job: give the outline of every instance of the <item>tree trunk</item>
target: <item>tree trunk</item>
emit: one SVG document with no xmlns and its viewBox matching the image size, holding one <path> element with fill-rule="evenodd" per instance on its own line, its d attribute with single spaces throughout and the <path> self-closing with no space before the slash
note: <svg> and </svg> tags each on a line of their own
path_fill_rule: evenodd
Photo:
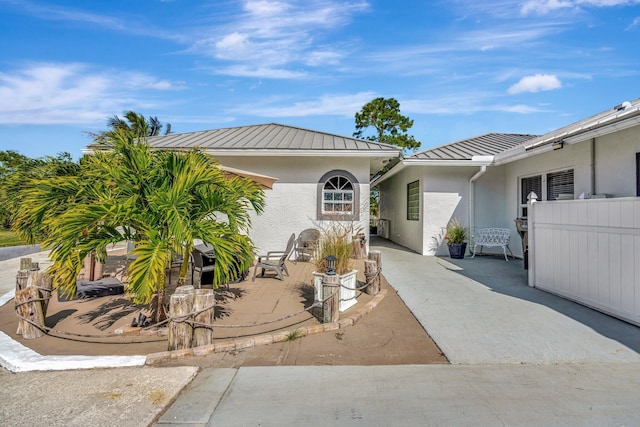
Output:
<svg viewBox="0 0 640 427">
<path fill-rule="evenodd" d="M 211 326 L 194 325 L 193 338 L 193 347 L 196 347 L 211 344 L 213 343 L 213 337 L 214 333 L 213 329 L 213 325 L 215 310 L 215 295 L 213 289 L 195 289 L 193 311 L 198 312 L 204 310 L 194 316 L 194 321 L 200 323 L 206 324 Z"/>
<path fill-rule="evenodd" d="M 184 320 L 189 320 L 188 316 L 192 313 L 194 299 L 193 294 L 175 294 L 170 297 L 169 315 L 171 319 L 168 326 L 168 351 L 191 348 L 193 335 L 193 329 L 191 325 Z"/>
<path fill-rule="evenodd" d="M 16 310 L 19 317 L 18 324 L 18 328 L 24 339 L 36 339 L 46 334 L 39 328 L 35 325 L 44 326 L 44 317 L 41 304 L 39 300 L 41 294 L 36 287 L 28 287 L 27 288 L 16 291 L 15 298 Z M 35 323 L 37 325 L 32 324 L 31 322 Z M 30 322 L 24 319 L 30 320 Z"/>
<path fill-rule="evenodd" d="M 380 290 L 380 279 L 378 270 L 376 262 L 373 260 L 365 260 L 365 273 L 366 285 L 365 292 L 369 295 L 377 295 Z"/>
</svg>

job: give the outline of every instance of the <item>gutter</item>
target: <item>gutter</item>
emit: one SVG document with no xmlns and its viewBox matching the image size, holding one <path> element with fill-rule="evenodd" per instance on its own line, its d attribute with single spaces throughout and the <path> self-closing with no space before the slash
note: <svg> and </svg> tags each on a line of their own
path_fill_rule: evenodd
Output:
<svg viewBox="0 0 640 427">
<path fill-rule="evenodd" d="M 493 164 L 494 156 L 472 156 L 471 159 L 444 160 L 432 159 L 422 159 L 410 158 L 401 160 L 400 162 L 385 174 L 379 177 L 375 180 L 371 182 L 371 186 L 377 185 L 395 175 L 406 167 L 413 166 L 427 166 L 446 167 L 450 166 L 459 167 L 467 167 L 488 166 Z"/>
</svg>

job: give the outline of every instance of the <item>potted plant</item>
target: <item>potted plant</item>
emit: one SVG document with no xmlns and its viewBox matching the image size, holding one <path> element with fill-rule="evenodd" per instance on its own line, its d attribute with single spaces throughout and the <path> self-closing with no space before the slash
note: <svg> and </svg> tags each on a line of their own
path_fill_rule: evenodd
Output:
<svg viewBox="0 0 640 427">
<path fill-rule="evenodd" d="M 468 233 L 468 229 L 462 225 L 458 219 L 454 217 L 450 222 L 446 228 L 445 241 L 446 239 L 451 259 L 463 259 L 466 251 Z"/>
<path fill-rule="evenodd" d="M 351 258 L 353 253 L 353 243 L 350 229 L 335 224 L 323 231 L 319 243 L 319 247 L 316 253 L 314 261 L 316 266 L 316 270 L 313 274 L 314 278 L 315 298 L 316 302 L 322 300 L 322 282 L 325 275 L 338 275 L 340 283 L 340 300 L 339 311 L 345 311 L 357 302 L 355 297 L 356 293 L 357 281 L 356 279 L 357 271 L 352 268 Z"/>
</svg>

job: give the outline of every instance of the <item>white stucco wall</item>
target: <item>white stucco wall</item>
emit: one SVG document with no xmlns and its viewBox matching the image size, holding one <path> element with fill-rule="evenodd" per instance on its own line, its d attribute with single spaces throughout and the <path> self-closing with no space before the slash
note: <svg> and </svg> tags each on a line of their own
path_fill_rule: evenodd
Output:
<svg viewBox="0 0 640 427">
<path fill-rule="evenodd" d="M 595 150 L 596 192 L 602 194 L 608 194 L 614 197 L 636 197 L 636 187 L 635 176 L 636 170 L 636 153 L 640 152 L 640 125 L 595 139 Z"/>
<path fill-rule="evenodd" d="M 380 218 L 385 219 L 390 221 L 389 235 L 390 240 L 415 251 L 418 253 L 423 253 L 423 229 L 422 225 L 424 216 L 424 211 L 422 204 L 424 199 L 422 193 L 422 183 L 420 188 L 421 192 L 421 200 L 420 219 L 417 221 L 411 221 L 407 220 L 407 184 L 422 179 L 420 168 L 414 167 L 410 167 L 404 169 L 389 180 L 383 182 L 380 188 Z"/>
<path fill-rule="evenodd" d="M 381 212 L 381 218 L 391 220 L 390 240 L 402 245 L 424 255 L 443 255 L 448 254 L 447 246 L 443 244 L 444 230 L 451 219 L 456 218 L 460 220 L 463 225 L 468 226 L 468 180 L 479 169 L 472 167 L 440 167 L 410 166 L 380 184 L 381 194 L 380 198 Z M 406 220 L 407 184 L 420 179 L 421 201 L 420 221 L 415 221 Z"/>
<path fill-rule="evenodd" d="M 368 237 L 369 209 L 369 158 L 305 157 L 217 157 L 221 164 L 278 178 L 272 190 L 265 190 L 266 201 L 263 215 L 253 215 L 252 228 L 249 235 L 260 253 L 272 250 L 281 250 L 285 248 L 287 240 L 292 233 L 298 234 L 305 229 L 310 228 L 321 229 L 328 226 L 328 221 L 317 221 L 317 187 L 319 179 L 326 173 L 333 170 L 345 170 L 355 176 L 360 186 L 360 220 L 356 222 L 347 222 L 343 225 L 362 230 Z"/>
</svg>

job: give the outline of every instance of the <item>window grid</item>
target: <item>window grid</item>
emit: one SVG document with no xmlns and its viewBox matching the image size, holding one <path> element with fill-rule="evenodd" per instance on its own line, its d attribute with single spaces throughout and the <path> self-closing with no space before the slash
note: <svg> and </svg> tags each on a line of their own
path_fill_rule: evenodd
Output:
<svg viewBox="0 0 640 427">
<path fill-rule="evenodd" d="M 420 212 L 419 205 L 420 198 L 419 187 L 419 181 L 415 181 L 407 184 L 407 220 L 411 220 L 418 221 Z"/>
<path fill-rule="evenodd" d="M 322 213 L 325 214 L 348 215 L 353 215 L 354 211 L 353 206 L 353 202 L 354 194 L 353 185 L 350 180 L 343 176 L 335 176 L 328 180 L 324 186 L 323 191 L 323 198 Z"/>
</svg>

